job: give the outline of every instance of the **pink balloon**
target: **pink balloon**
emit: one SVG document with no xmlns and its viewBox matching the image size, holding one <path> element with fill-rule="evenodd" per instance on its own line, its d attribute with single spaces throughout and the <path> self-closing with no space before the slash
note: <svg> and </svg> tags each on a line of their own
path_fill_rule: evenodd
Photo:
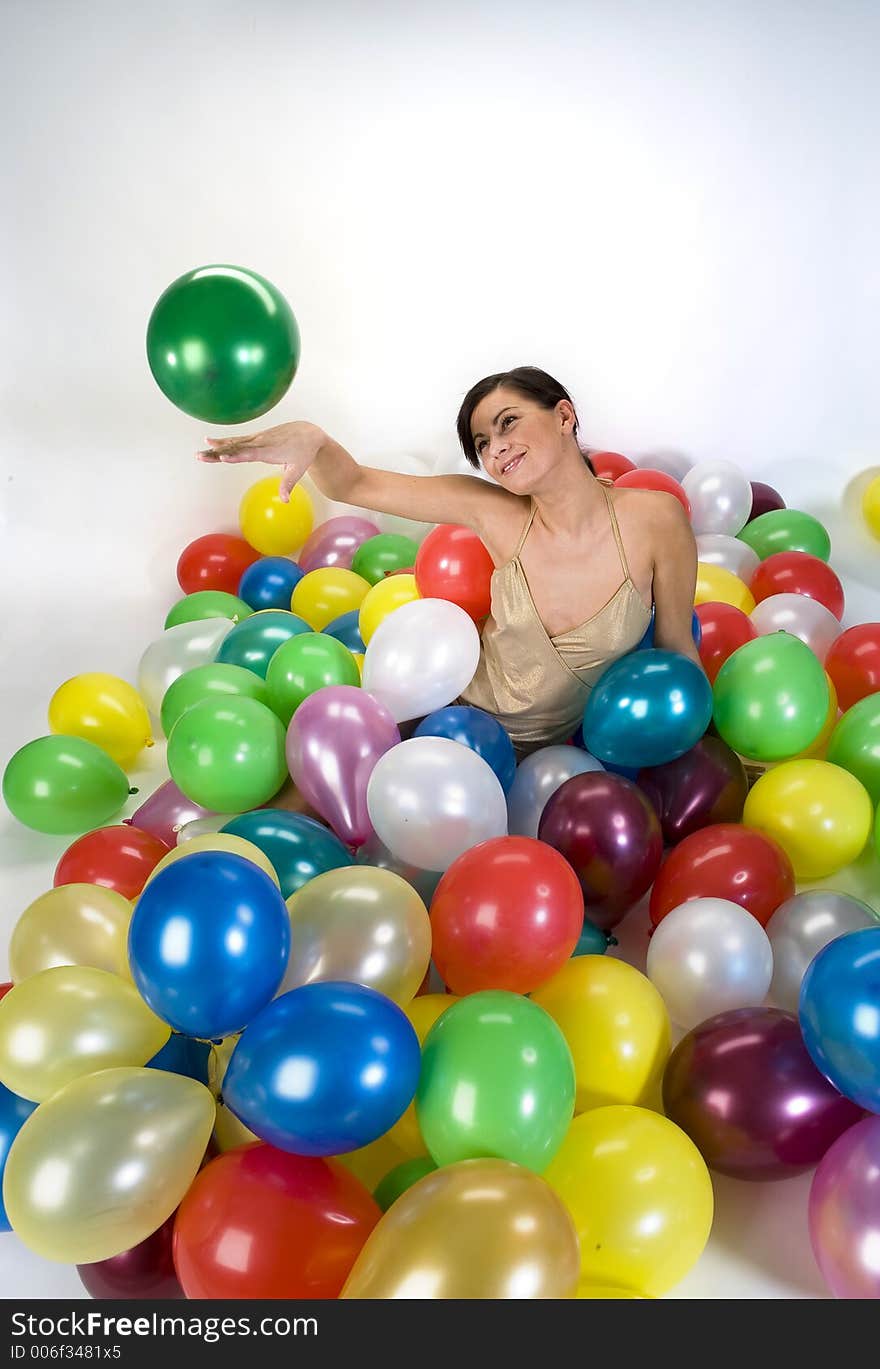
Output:
<svg viewBox="0 0 880 1369">
<path fill-rule="evenodd" d="M 189 822 L 212 815 L 211 811 L 188 799 L 170 778 L 158 788 L 137 810 L 131 817 L 123 820 L 126 824 L 134 826 L 153 835 L 171 847 L 175 846 L 180 828 Z"/>
<path fill-rule="evenodd" d="M 379 527 L 370 521 L 356 516 L 346 515 L 329 519 L 314 529 L 297 558 L 297 562 L 304 573 L 325 567 L 337 567 L 349 569 L 356 552 L 363 542 L 379 534 Z"/>
<path fill-rule="evenodd" d="M 814 1175 L 809 1198 L 809 1229 L 814 1254 L 824 1278 L 835 1297 L 845 1299 L 880 1299 L 880 1125 L 880 1116 L 871 1116 L 848 1129 L 825 1154 Z"/>
<path fill-rule="evenodd" d="M 373 833 L 366 802 L 368 781 L 378 760 L 402 739 L 390 712 L 369 693 L 355 686 L 328 686 L 318 690 L 301 704 L 292 718 L 287 732 L 286 753 L 291 776 L 300 792 L 314 809 L 323 816 L 342 841 L 353 847 L 360 847 Z"/>
</svg>

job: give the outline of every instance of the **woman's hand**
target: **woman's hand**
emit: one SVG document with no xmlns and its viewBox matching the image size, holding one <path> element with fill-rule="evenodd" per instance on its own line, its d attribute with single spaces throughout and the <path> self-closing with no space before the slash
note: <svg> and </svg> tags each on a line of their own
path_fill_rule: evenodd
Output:
<svg viewBox="0 0 880 1369">
<path fill-rule="evenodd" d="M 196 453 L 197 459 L 207 462 L 239 463 L 257 461 L 282 466 L 283 470 L 279 491 L 282 502 L 289 502 L 290 493 L 315 460 L 326 436 L 322 429 L 309 422 L 296 421 L 276 426 L 258 433 L 227 438 L 206 437 L 207 448 Z"/>
</svg>

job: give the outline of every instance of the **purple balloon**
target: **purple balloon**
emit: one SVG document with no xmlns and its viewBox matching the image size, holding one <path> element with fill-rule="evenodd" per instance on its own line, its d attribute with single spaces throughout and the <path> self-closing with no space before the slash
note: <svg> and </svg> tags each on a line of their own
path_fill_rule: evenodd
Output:
<svg viewBox="0 0 880 1369">
<path fill-rule="evenodd" d="M 682 756 L 659 766 L 643 769 L 638 773 L 637 784 L 647 795 L 658 814 L 666 843 L 671 846 L 704 827 L 715 824 L 740 822 L 748 792 L 748 779 L 742 762 L 734 751 L 719 737 L 706 736 Z"/>
<path fill-rule="evenodd" d="M 863 1116 L 862 1110 L 842 1096 L 811 1063 L 796 1016 L 776 1008 L 750 1007 L 721 1013 L 700 1024 L 686 1035 L 669 1058 L 662 1083 L 665 1115 L 691 1137 L 710 1169 L 742 1180 L 772 1180 L 790 1177 L 815 1166 L 834 1142 Z"/>
<path fill-rule="evenodd" d="M 332 518 L 317 527 L 307 540 L 297 558 L 300 568 L 306 573 L 325 567 L 336 567 L 350 569 L 355 554 L 364 541 L 379 535 L 379 528 L 371 521 L 355 516 L 345 515 Z"/>
<path fill-rule="evenodd" d="M 360 847 L 374 832 L 368 813 L 366 797 L 369 779 L 379 758 L 401 741 L 400 732 L 390 712 L 370 694 L 360 688 L 348 685 L 323 687 L 307 698 L 292 717 L 287 733 L 286 752 L 289 769 L 296 786 L 309 803 L 330 825 L 342 841 L 353 847 Z"/>
<path fill-rule="evenodd" d="M 786 508 L 784 498 L 771 486 L 763 482 L 750 481 L 753 498 L 751 511 L 748 522 L 752 521 L 765 513 Z"/>
<path fill-rule="evenodd" d="M 824 1278 L 835 1297 L 850 1299 L 880 1299 L 880 1131 L 880 1116 L 871 1116 L 851 1128 L 834 1143 L 820 1163 L 812 1182 L 809 1200 L 809 1229 L 814 1255 Z"/>
<path fill-rule="evenodd" d="M 130 819 L 123 819 L 124 823 L 134 826 L 155 836 L 171 847 L 176 845 L 178 834 L 182 826 L 197 819 L 213 815 L 212 811 L 201 806 L 186 797 L 174 782 L 169 779 L 160 786 L 137 810 Z"/>
<path fill-rule="evenodd" d="M 82 1283 L 94 1299 L 181 1299 L 185 1296 L 176 1276 L 172 1256 L 172 1241 L 175 1218 L 173 1213 L 154 1233 L 132 1248 L 117 1255 L 101 1261 L 77 1266 Z"/>
</svg>

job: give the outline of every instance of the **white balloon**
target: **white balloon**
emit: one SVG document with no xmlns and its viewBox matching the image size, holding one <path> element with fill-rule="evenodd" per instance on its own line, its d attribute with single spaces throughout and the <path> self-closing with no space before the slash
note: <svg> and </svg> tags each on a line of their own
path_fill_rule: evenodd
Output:
<svg viewBox="0 0 880 1369">
<path fill-rule="evenodd" d="M 695 533 L 718 533 L 734 535 L 744 527 L 751 513 L 753 494 L 749 479 L 739 467 L 728 461 L 717 460 L 697 463 L 685 476 L 682 483 L 691 505 L 691 521 Z"/>
<path fill-rule="evenodd" d="M 158 721 L 165 692 L 173 682 L 188 670 L 214 661 L 219 645 L 235 624 L 229 618 L 211 618 L 178 624 L 169 628 L 145 649 L 138 668 L 138 689 L 153 719 Z"/>
<path fill-rule="evenodd" d="M 176 844 L 179 846 L 200 836 L 216 834 L 239 814 L 220 813 L 194 819 L 183 825 L 178 832 Z"/>
<path fill-rule="evenodd" d="M 453 702 L 472 680 L 479 661 L 480 640 L 477 628 L 467 613 L 457 605 L 442 599 L 424 598 L 407 603 L 387 616 L 379 625 L 367 646 L 363 664 L 362 686 L 388 709 L 397 723 L 422 717 Z"/>
<path fill-rule="evenodd" d="M 731 572 L 748 584 L 761 561 L 759 556 L 748 544 L 728 534 L 716 533 L 700 533 L 696 539 L 699 562 L 706 564 L 716 565 Z"/>
<path fill-rule="evenodd" d="M 773 974 L 773 952 L 767 935 L 758 920 L 738 904 L 726 899 L 710 897 L 689 900 L 668 913 L 654 930 L 648 947 L 647 974 L 662 995 L 672 1020 L 688 1030 L 718 1013 L 737 1008 L 760 1005 L 766 997 Z"/>
<path fill-rule="evenodd" d="M 491 767 L 470 748 L 446 738 L 416 737 L 394 746 L 380 758 L 372 772 L 367 789 L 367 808 L 375 833 L 396 858 L 424 870 L 445 871 L 459 855 L 482 841 L 507 834 L 507 807 L 503 788 Z"/>
<path fill-rule="evenodd" d="M 758 603 L 749 616 L 760 636 L 782 630 L 798 637 L 809 646 L 820 662 L 824 662 L 832 645 L 843 630 L 841 623 L 825 605 L 818 601 L 801 594 L 785 593 L 770 596 Z"/>
<path fill-rule="evenodd" d="M 549 799 L 564 782 L 573 776 L 593 771 L 603 771 L 604 767 L 600 761 L 579 747 L 564 745 L 555 745 L 542 748 L 525 757 L 518 767 L 508 795 L 509 834 L 537 838 L 541 815 Z"/>
</svg>

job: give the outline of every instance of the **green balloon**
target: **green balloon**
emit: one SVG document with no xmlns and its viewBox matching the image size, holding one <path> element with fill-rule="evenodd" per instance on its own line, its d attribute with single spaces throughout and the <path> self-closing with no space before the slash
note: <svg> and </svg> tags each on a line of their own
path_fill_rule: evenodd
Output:
<svg viewBox="0 0 880 1369">
<path fill-rule="evenodd" d="M 865 697 L 847 710 L 837 724 L 829 741 L 826 759 L 853 774 L 866 788 L 874 804 L 880 804 L 880 692 Z"/>
<path fill-rule="evenodd" d="M 266 677 L 269 705 L 286 726 L 301 703 L 320 688 L 335 685 L 360 686 L 360 674 L 352 653 L 340 642 L 321 633 L 310 632 L 298 635 L 281 645 L 271 659 Z"/>
<path fill-rule="evenodd" d="M 250 606 L 237 596 L 222 591 L 206 590 L 189 594 L 175 604 L 169 611 L 165 621 L 165 629 L 183 623 L 218 617 L 231 619 L 235 623 L 252 614 Z"/>
<path fill-rule="evenodd" d="M 227 265 L 213 265 L 192 270 L 179 277 L 163 292 L 152 312 L 147 329 L 146 348 L 151 372 L 165 396 L 186 414 L 209 423 L 230 424 L 249 422 L 274 407 L 286 393 L 295 375 L 300 357 L 300 336 L 297 322 L 287 301 L 274 285 L 254 271 Z"/>
<path fill-rule="evenodd" d="M 253 698 L 268 706 L 268 695 L 264 681 L 252 671 L 239 666 L 225 664 L 209 663 L 188 670 L 171 684 L 164 694 L 161 705 L 160 721 L 164 735 L 169 738 L 172 730 L 179 717 L 191 707 L 208 697 L 221 695 Z"/>
<path fill-rule="evenodd" d="M 413 567 L 419 550 L 418 544 L 410 538 L 399 534 L 386 533 L 371 537 L 360 545 L 352 561 L 351 569 L 373 585 L 382 580 L 387 573 Z"/>
<path fill-rule="evenodd" d="M 436 1171 L 437 1167 L 430 1158 L 424 1156 L 404 1161 L 391 1170 L 380 1182 L 374 1191 L 374 1198 L 382 1212 L 386 1212 L 399 1197 L 417 1182 L 428 1174 Z"/>
<path fill-rule="evenodd" d="M 786 760 L 795 756 L 815 742 L 827 718 L 830 698 L 827 678 L 820 662 L 807 645 L 792 634 L 780 631 L 756 638 L 734 651 L 721 668 L 714 684 L 714 722 L 720 736 L 732 749 L 748 759 L 764 761 Z"/>
<path fill-rule="evenodd" d="M 749 523 L 737 534 L 738 538 L 751 547 L 762 560 L 775 553 L 789 551 L 800 551 L 808 553 L 828 562 L 831 551 L 830 537 L 823 525 L 810 514 L 787 508 L 765 513 Z"/>
<path fill-rule="evenodd" d="M 575 1076 L 571 1053 L 564 1036 L 548 1013 L 528 998 L 510 992 L 491 990 L 470 994 L 448 1008 L 431 1029 L 423 1044 L 421 1076 L 416 1096 L 417 1115 L 427 1149 L 438 1166 L 470 1158 L 502 1157 L 538 1172 L 543 1171 L 561 1145 L 574 1112 Z"/>
<path fill-rule="evenodd" d="M 2 790 L 5 803 L 17 821 L 35 830 L 52 835 L 82 833 L 103 825 L 120 810 L 130 793 L 134 793 L 124 772 L 108 754 L 92 742 L 73 736 L 53 734 L 29 742 L 12 756 L 3 775 Z"/>
<path fill-rule="evenodd" d="M 271 659 L 280 646 L 300 633 L 313 633 L 313 628 L 301 618 L 286 610 L 264 610 L 254 613 L 233 627 L 222 641 L 215 657 L 216 663 L 233 664 L 245 668 L 265 679 Z"/>
<path fill-rule="evenodd" d="M 175 723 L 168 741 L 167 760 L 171 777 L 187 798 L 214 812 L 240 813 L 263 805 L 280 790 L 288 778 L 285 755 L 285 733 L 280 721 L 266 705 L 255 699 L 241 696 L 208 697 L 190 707 Z"/>
</svg>

